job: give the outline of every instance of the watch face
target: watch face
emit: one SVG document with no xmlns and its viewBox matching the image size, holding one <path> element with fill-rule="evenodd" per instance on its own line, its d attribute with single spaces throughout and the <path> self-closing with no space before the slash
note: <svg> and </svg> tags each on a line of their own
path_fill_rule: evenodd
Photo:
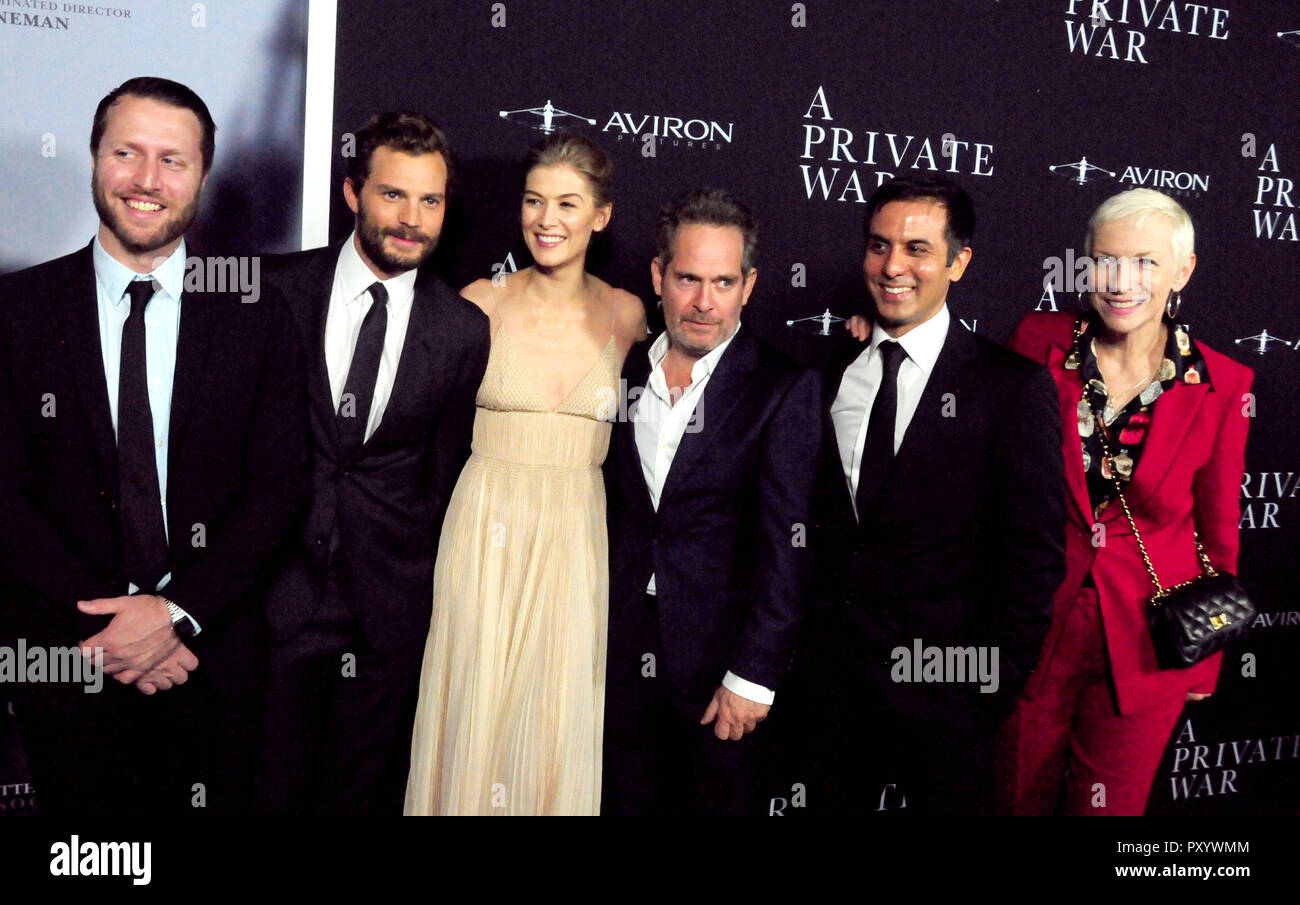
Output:
<svg viewBox="0 0 1300 905">
<path fill-rule="evenodd" d="M 189 638 L 193 633 L 193 624 L 180 607 L 172 601 L 166 601 L 167 608 L 171 619 L 171 624 L 173 629 L 177 635 L 183 638 Z"/>
</svg>

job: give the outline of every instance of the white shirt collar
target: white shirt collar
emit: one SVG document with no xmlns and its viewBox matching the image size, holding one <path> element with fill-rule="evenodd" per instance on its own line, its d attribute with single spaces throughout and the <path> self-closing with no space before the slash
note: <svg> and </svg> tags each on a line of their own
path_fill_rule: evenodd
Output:
<svg viewBox="0 0 1300 905">
<path fill-rule="evenodd" d="M 97 233 L 92 244 L 93 269 L 109 303 L 115 306 L 123 303 L 126 289 L 129 283 L 142 276 L 115 259 L 103 246 Z M 171 255 L 149 274 L 155 282 L 157 290 L 162 290 L 172 301 L 179 302 L 183 293 L 186 257 L 186 246 L 183 238 Z"/>
<path fill-rule="evenodd" d="M 919 367 L 928 376 L 931 372 L 945 342 L 951 319 L 950 314 L 945 303 L 935 315 L 923 323 L 913 328 L 897 339 L 889 335 L 877 321 L 873 327 L 867 354 L 872 355 L 882 341 L 891 340 L 897 341 L 903 348 L 909 359 Z"/>
<path fill-rule="evenodd" d="M 356 235 L 354 231 L 345 242 L 340 252 L 335 279 L 343 293 L 343 297 L 349 304 L 368 294 L 369 287 L 377 281 L 381 282 L 388 294 L 388 303 L 390 311 L 410 304 L 413 298 L 417 269 L 411 269 L 387 280 L 378 280 L 356 249 Z"/>
<path fill-rule="evenodd" d="M 696 361 L 692 368 L 692 384 L 696 383 L 705 376 L 710 376 L 715 367 L 729 345 L 739 332 L 741 324 L 737 323 L 737 329 L 727 339 Z M 664 330 L 649 347 L 648 353 L 652 373 L 660 366 L 667 353 L 670 343 L 668 331 Z"/>
</svg>

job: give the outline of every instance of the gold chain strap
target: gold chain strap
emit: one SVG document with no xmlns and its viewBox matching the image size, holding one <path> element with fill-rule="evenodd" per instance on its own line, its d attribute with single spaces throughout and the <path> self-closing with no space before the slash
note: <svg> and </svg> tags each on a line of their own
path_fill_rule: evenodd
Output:
<svg viewBox="0 0 1300 905">
<path fill-rule="evenodd" d="M 1097 434 L 1110 467 L 1112 480 L 1115 485 L 1116 492 L 1137 543 L 1149 575 L 1156 591 L 1151 603 L 1157 607 L 1162 600 L 1175 590 L 1190 584 L 1197 579 L 1192 579 L 1167 588 L 1163 587 L 1155 570 L 1123 492 L 1113 454 L 1108 441 L 1108 429 L 1102 416 L 1098 411 L 1085 385 L 1082 396 L 1087 399 L 1095 421 Z M 1212 577 L 1217 574 L 1211 563 L 1199 537 L 1199 533 L 1194 529 L 1194 539 L 1201 567 L 1205 576 Z M 1082 332 L 1082 317 L 1076 319 L 1074 335 L 1076 347 Z"/>
</svg>

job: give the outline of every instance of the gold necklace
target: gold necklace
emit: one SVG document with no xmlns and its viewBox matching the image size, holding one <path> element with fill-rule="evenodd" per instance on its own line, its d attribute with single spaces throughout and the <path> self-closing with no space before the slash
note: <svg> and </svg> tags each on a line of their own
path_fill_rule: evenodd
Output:
<svg viewBox="0 0 1300 905">
<path fill-rule="evenodd" d="M 1122 396 L 1126 396 L 1142 386 L 1149 383 L 1157 374 L 1159 370 L 1159 364 L 1149 375 L 1140 380 L 1123 393 L 1119 394 L 1112 394 L 1107 397 L 1108 404 L 1113 408 L 1115 401 Z"/>
<path fill-rule="evenodd" d="M 1121 394 L 1107 394 L 1107 407 L 1113 410 L 1115 406 L 1115 401 L 1123 396 L 1127 396 L 1135 390 L 1148 383 L 1157 376 L 1164 361 L 1160 360 L 1149 374 Z M 1100 372 L 1100 361 L 1097 357 L 1095 339 L 1092 344 L 1092 353 L 1097 362 L 1097 367 Z M 1164 342 L 1157 344 L 1156 348 L 1164 349 Z M 1167 340 L 1162 327 L 1161 338 Z"/>
</svg>

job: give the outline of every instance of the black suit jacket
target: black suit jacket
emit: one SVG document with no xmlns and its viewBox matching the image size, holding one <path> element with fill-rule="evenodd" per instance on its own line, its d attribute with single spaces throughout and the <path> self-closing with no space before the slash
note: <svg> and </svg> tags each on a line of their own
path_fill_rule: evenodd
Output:
<svg viewBox="0 0 1300 905">
<path fill-rule="evenodd" d="M 825 370 L 824 445 L 818 490 L 815 544 L 822 610 L 814 620 L 822 624 L 821 649 L 809 652 L 844 667 L 830 691 L 858 695 L 874 684 L 905 717 L 969 726 L 988 726 L 1010 709 L 1034 664 L 1051 619 L 1051 597 L 1064 576 L 1064 481 L 1056 391 L 1049 372 L 1040 366 L 967 330 L 954 320 L 896 456 L 859 522 L 855 519 L 830 412 L 846 367 L 868 346 L 844 335 Z M 980 694 L 978 681 L 962 684 L 894 682 L 891 677 L 893 648 L 911 647 L 918 637 L 925 646 L 998 646 L 999 689 L 995 694 Z"/>
<path fill-rule="evenodd" d="M 302 504 L 306 485 L 306 434 L 302 353 L 279 295 L 264 288 L 255 303 L 243 303 L 238 292 L 183 292 L 170 413 L 167 486 L 170 582 L 163 592 L 198 620 L 203 631 L 189 643 L 212 678 L 244 681 L 243 669 L 255 665 L 261 628 L 255 590 Z M 79 614 L 76 600 L 127 594 L 122 560 L 116 447 L 102 362 L 91 247 L 0 279 L 0 560 L 12 631 L 47 644 L 72 644 L 100 630 L 108 619 Z"/>
<path fill-rule="evenodd" d="M 488 320 L 481 310 L 431 274 L 420 273 L 391 396 L 373 436 L 348 456 L 341 454 L 324 351 L 324 329 L 341 244 L 267 259 L 264 269 L 268 281 L 282 291 L 307 358 L 311 460 L 311 496 L 294 557 L 273 587 L 267 606 L 273 639 L 281 642 L 301 631 L 319 607 L 325 571 L 340 557 L 356 612 L 367 638 L 379 649 L 391 650 L 422 640 L 427 633 L 432 609 L 432 578 L 439 532 L 451 493 L 470 448 L 477 390 L 485 370 L 490 341 Z"/>
<path fill-rule="evenodd" d="M 635 650 L 631 636 L 640 617 L 650 576 L 654 573 L 665 670 L 683 694 L 705 703 L 729 669 L 744 679 L 775 689 L 783 680 L 804 606 L 808 555 L 807 538 L 820 437 L 820 390 L 818 377 L 757 339 L 751 329 L 741 329 L 719 360 L 696 408 L 700 431 L 684 433 L 655 511 L 642 471 L 634 434 L 634 399 L 643 393 L 649 375 L 648 340 L 631 348 L 623 370 L 629 401 L 629 417 L 616 424 L 606 471 L 611 529 L 610 674 L 621 681 L 641 667 L 642 651 Z"/>
</svg>

